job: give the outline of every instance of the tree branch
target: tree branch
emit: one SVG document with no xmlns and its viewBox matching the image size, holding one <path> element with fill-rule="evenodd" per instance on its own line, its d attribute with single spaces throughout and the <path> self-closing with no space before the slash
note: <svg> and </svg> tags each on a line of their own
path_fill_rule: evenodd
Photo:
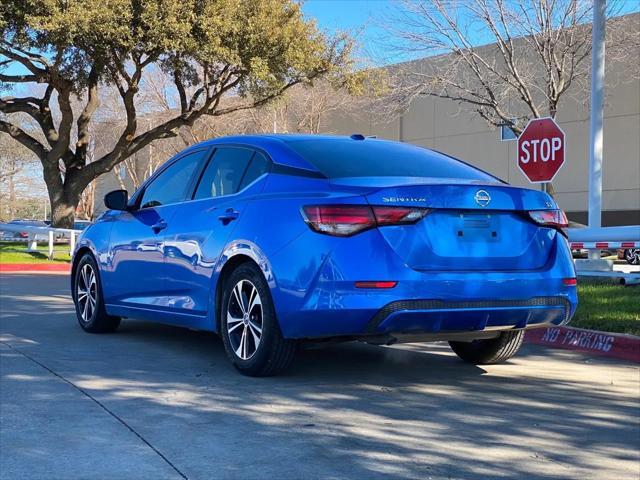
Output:
<svg viewBox="0 0 640 480">
<path fill-rule="evenodd" d="M 39 159 L 45 158 L 47 154 L 47 151 L 41 143 L 33 137 L 17 126 L 4 120 L 0 120 L 0 131 L 10 135 L 10 136 L 37 155 Z"/>
</svg>

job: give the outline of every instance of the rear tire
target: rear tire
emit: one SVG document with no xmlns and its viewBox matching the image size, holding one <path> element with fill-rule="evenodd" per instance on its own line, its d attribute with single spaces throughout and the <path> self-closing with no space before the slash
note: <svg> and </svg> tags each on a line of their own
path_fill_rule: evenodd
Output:
<svg viewBox="0 0 640 480">
<path fill-rule="evenodd" d="M 504 331 L 496 338 L 476 340 L 469 342 L 450 341 L 449 343 L 452 349 L 460 358 L 466 362 L 478 365 L 492 364 L 501 363 L 507 360 L 517 353 L 523 342 L 524 334 L 524 330 Z"/>
<path fill-rule="evenodd" d="M 246 376 L 271 376 L 283 372 L 293 363 L 297 347 L 297 341 L 283 338 L 276 315 L 269 287 L 260 270 L 255 264 L 248 262 L 240 265 L 233 271 L 225 284 L 220 309 L 220 331 L 227 356 L 238 371 Z"/>
<path fill-rule="evenodd" d="M 91 254 L 86 253 L 80 260 L 74 274 L 74 278 L 72 294 L 75 306 L 78 322 L 85 331 L 91 333 L 107 333 L 115 331 L 119 327 L 121 320 L 119 317 L 110 316 L 106 312 L 103 299 L 102 288 L 97 263 Z"/>
</svg>

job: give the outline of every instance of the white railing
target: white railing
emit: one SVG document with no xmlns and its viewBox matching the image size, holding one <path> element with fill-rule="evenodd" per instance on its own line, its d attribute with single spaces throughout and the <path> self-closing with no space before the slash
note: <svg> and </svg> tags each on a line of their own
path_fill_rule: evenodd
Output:
<svg viewBox="0 0 640 480">
<path fill-rule="evenodd" d="M 37 235 L 46 235 L 48 239 L 48 258 L 52 260 L 54 252 L 54 245 L 56 238 L 62 237 L 69 238 L 69 251 L 71 255 L 75 248 L 76 238 L 83 230 L 59 228 L 18 224 L 4 223 L 0 222 L 0 231 L 15 232 L 20 233 L 25 232 L 29 234 L 27 241 L 27 251 L 32 252 L 37 251 Z M 11 239 L 15 241 L 17 239 Z"/>
<path fill-rule="evenodd" d="M 625 273 L 613 270 L 613 261 L 600 258 L 600 250 L 634 249 L 640 247 L 640 225 L 633 225 L 629 226 L 572 228 L 567 229 L 570 245 L 573 250 L 588 250 L 590 259 L 579 259 L 575 260 L 576 270 L 579 276 L 620 278 L 624 283 L 631 284 L 640 283 L 640 273 L 636 272 Z"/>
<path fill-rule="evenodd" d="M 570 228 L 568 230 L 568 236 L 573 248 L 598 249 L 621 248 L 640 248 L 640 225 L 633 225 L 629 226 L 602 227 Z M 575 248 L 573 244 L 577 244 Z"/>
</svg>

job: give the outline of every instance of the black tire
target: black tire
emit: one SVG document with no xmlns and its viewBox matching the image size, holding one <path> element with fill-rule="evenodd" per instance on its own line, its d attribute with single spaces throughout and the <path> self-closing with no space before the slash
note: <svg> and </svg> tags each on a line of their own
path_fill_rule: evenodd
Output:
<svg viewBox="0 0 640 480">
<path fill-rule="evenodd" d="M 276 315 L 269 287 L 260 269 L 254 263 L 248 262 L 240 265 L 232 272 L 225 283 L 220 308 L 220 332 L 227 356 L 238 371 L 247 376 L 271 376 L 282 372 L 288 368 L 293 362 L 297 348 L 297 341 L 283 338 Z M 246 295 L 240 294 L 242 305 L 238 303 L 235 289 L 239 287 L 238 291 L 251 292 L 255 289 L 259 295 L 260 304 L 251 309 L 250 293 Z M 240 316 L 242 312 L 246 312 L 243 323 L 236 321 L 230 327 L 229 322 Z M 258 331 L 255 326 L 261 327 L 259 342 L 255 340 Z M 241 358 L 250 354 L 249 350 L 254 350 L 249 358 Z M 247 335 L 243 345 L 242 335 Z M 246 351 L 241 350 L 244 344 Z"/>
<path fill-rule="evenodd" d="M 90 253 L 86 253 L 81 258 L 74 273 L 74 278 L 72 292 L 78 322 L 85 332 L 96 333 L 108 333 L 113 332 L 119 327 L 121 320 L 119 317 L 111 316 L 106 313 L 103 298 L 102 289 L 98 267 L 96 261 Z M 94 295 L 95 301 L 90 303 L 90 299 L 82 295 L 81 290 L 89 291 Z M 92 282 L 88 280 L 90 277 L 87 272 L 93 272 L 95 280 Z M 86 285 L 85 282 L 90 284 L 88 289 L 81 288 Z M 86 280 L 84 275 L 87 275 Z"/>
<path fill-rule="evenodd" d="M 493 364 L 504 362 L 516 354 L 523 342 L 524 334 L 523 330 L 504 331 L 497 338 L 475 340 L 471 342 L 450 341 L 449 343 L 452 349 L 460 358 L 466 362 L 478 365 Z"/>
</svg>

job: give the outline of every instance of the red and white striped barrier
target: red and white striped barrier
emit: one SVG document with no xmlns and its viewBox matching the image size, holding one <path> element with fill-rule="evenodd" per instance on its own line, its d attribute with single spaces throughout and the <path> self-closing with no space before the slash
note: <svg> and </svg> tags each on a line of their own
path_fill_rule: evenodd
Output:
<svg viewBox="0 0 640 480">
<path fill-rule="evenodd" d="M 636 248 L 640 248 L 640 241 L 626 241 L 624 242 L 570 242 L 570 247 L 572 250 L 583 249 L 603 249 L 607 250 L 620 249 Z"/>
</svg>

